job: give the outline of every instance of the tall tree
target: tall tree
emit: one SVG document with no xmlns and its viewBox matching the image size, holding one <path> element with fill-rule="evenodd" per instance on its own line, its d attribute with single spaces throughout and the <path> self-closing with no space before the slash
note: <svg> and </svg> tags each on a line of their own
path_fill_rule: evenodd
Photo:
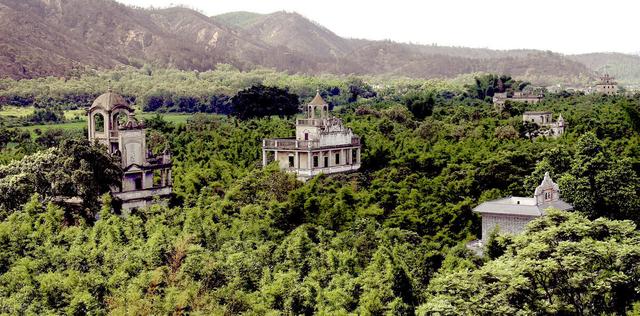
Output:
<svg viewBox="0 0 640 316">
<path fill-rule="evenodd" d="M 256 85 L 237 93 L 232 99 L 232 115 L 236 116 L 241 119 L 245 119 L 277 115 L 281 117 L 294 115 L 298 112 L 299 100 L 297 95 L 290 93 L 287 89 L 283 89 L 275 87 L 269 87 L 261 85 Z"/>
<path fill-rule="evenodd" d="M 27 156 L 22 159 L 0 167 L 0 208 L 9 211 L 19 209 L 34 193 L 38 193 L 43 199 L 64 201 L 70 198 L 79 197 L 82 201 L 82 205 L 91 211 L 96 211 L 99 204 L 99 195 L 109 191 L 111 186 L 118 185 L 121 178 L 121 169 L 102 147 L 92 145 L 86 140 L 65 140 L 59 147 L 55 147 Z M 82 216 L 92 216 L 89 212 Z"/>
<path fill-rule="evenodd" d="M 426 304 L 419 307 L 418 314 L 424 315 L 437 313 L 444 314 L 505 315 L 523 314 L 590 315 L 616 314 L 623 315 L 632 308 L 632 304 L 640 298 L 640 293 L 636 290 L 640 284 L 640 272 L 637 268 L 637 261 L 640 254 L 640 246 L 637 241 L 640 235 L 632 222 L 601 219 L 590 221 L 577 213 L 557 211 L 550 211 L 547 215 L 530 223 L 524 233 L 514 238 L 513 243 L 503 255 L 476 270 L 470 271 L 466 269 L 439 274 L 430 285 Z"/>
</svg>

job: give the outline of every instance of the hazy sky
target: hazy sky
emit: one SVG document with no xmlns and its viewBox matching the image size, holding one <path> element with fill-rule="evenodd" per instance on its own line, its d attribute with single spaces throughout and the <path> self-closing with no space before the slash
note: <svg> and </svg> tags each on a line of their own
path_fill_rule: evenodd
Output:
<svg viewBox="0 0 640 316">
<path fill-rule="evenodd" d="M 603 0 L 599 1 L 555 0 L 504 1 L 500 0 L 465 1 L 461 0 L 391 0 L 387 1 L 371 0 L 319 0 L 315 1 L 299 0 L 117 0 L 124 3 L 145 7 L 151 6 L 164 7 L 182 4 L 199 10 L 209 16 L 234 11 L 248 11 L 262 13 L 269 13 L 282 10 L 295 11 L 323 25 L 341 36 L 370 39 L 390 39 L 395 41 L 499 49 L 531 48 L 568 53 L 611 51 L 630 53 L 640 52 L 640 42 L 637 38 L 640 30 L 640 0 Z"/>
</svg>

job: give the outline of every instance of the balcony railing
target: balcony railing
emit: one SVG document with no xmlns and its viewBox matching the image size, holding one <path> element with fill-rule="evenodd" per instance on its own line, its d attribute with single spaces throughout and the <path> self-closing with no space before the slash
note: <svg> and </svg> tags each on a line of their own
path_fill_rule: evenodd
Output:
<svg viewBox="0 0 640 316">
<path fill-rule="evenodd" d="M 319 173 L 329 174 L 349 172 L 356 171 L 360 168 L 360 163 L 349 165 L 341 165 L 321 168 L 319 167 L 309 169 L 295 168 L 288 168 L 284 169 L 285 171 L 298 174 L 298 176 L 306 178 L 312 177 L 321 174 Z"/>
<path fill-rule="evenodd" d="M 319 148 L 319 141 L 315 140 L 297 140 L 293 138 L 284 138 L 282 139 L 265 139 L 263 143 L 263 147 L 269 148 L 288 149 Z"/>
<path fill-rule="evenodd" d="M 337 144 L 333 145 L 321 145 L 318 140 L 298 140 L 294 138 L 267 139 L 263 139 L 263 148 L 270 148 L 284 150 L 307 149 L 314 149 L 326 147 L 356 146 L 360 145 L 360 137 L 352 137 L 350 143 Z"/>
<path fill-rule="evenodd" d="M 156 196 L 166 196 L 172 193 L 172 189 L 169 185 L 164 187 L 143 189 L 121 192 L 114 192 L 113 195 L 118 198 L 124 201 L 142 199 L 150 199 Z"/>
</svg>

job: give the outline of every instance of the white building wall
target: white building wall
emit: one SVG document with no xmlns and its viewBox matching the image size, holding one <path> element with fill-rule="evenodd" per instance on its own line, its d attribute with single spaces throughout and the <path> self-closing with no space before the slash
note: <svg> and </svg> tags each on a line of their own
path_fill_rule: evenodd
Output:
<svg viewBox="0 0 640 316">
<path fill-rule="evenodd" d="M 305 133 L 309 134 L 308 135 L 308 140 L 316 140 L 320 138 L 320 128 L 318 127 L 306 125 L 297 125 L 296 128 L 296 139 L 299 140 L 305 140 Z"/>
<path fill-rule="evenodd" d="M 543 125 L 547 125 L 552 123 L 552 114 L 550 113 L 548 114 L 523 114 L 523 122 L 530 122 L 535 123 L 542 126 Z"/>
<path fill-rule="evenodd" d="M 353 135 L 350 131 L 346 132 L 337 132 L 325 133 L 321 135 L 319 143 L 320 146 L 332 146 L 350 144 L 352 139 Z"/>
</svg>

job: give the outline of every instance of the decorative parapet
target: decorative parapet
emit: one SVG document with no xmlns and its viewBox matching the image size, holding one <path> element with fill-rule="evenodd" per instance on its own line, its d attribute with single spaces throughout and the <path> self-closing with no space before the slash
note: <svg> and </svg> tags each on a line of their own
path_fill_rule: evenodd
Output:
<svg viewBox="0 0 640 316">
<path fill-rule="evenodd" d="M 351 138 L 351 142 L 342 144 L 330 145 L 322 146 L 320 140 L 298 140 L 294 138 L 265 139 L 263 141 L 263 149 L 286 150 L 300 150 L 309 149 L 332 148 L 360 146 L 360 138 L 355 136 Z"/>
<path fill-rule="evenodd" d="M 151 200 L 155 196 L 166 196 L 171 194 L 172 190 L 171 186 L 164 186 L 166 187 L 153 188 L 122 192 L 113 192 L 113 196 L 123 201 L 138 200 Z"/>
</svg>

